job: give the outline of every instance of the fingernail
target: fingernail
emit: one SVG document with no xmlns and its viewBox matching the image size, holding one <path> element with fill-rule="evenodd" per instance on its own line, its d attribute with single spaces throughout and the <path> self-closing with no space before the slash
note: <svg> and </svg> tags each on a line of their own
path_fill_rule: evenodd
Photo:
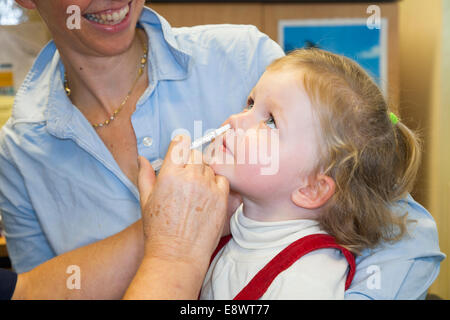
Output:
<svg viewBox="0 0 450 320">
<path fill-rule="evenodd" d="M 177 135 L 173 140 L 173 141 L 178 142 L 179 142 L 183 139 L 182 135 Z"/>
</svg>

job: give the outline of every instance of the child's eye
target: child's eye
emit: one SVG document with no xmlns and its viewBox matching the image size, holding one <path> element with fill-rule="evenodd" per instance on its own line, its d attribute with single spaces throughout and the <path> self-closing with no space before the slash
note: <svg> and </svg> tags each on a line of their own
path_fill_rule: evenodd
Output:
<svg viewBox="0 0 450 320">
<path fill-rule="evenodd" d="M 254 104 L 254 103 L 253 99 L 249 98 L 247 102 L 246 110 L 249 110 L 253 108 Z"/>
<path fill-rule="evenodd" d="M 276 129 L 277 128 L 276 125 L 275 121 L 272 115 L 270 115 L 270 118 L 266 121 L 266 125 L 272 129 Z"/>
</svg>

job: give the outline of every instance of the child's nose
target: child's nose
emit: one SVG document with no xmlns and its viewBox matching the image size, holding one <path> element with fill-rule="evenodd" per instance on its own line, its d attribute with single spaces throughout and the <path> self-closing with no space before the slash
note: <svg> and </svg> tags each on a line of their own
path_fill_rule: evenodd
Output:
<svg viewBox="0 0 450 320">
<path fill-rule="evenodd" d="M 229 118 L 226 122 L 230 124 L 232 129 L 235 130 L 239 129 L 246 130 L 250 128 L 252 124 L 252 117 L 250 113 L 250 112 L 246 111 L 246 110 L 242 112 L 231 116 Z"/>
</svg>

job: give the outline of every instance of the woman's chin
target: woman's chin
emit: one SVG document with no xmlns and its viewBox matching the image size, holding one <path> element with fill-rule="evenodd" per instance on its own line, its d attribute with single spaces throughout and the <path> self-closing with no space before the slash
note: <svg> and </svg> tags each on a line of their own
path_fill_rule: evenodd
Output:
<svg viewBox="0 0 450 320">
<path fill-rule="evenodd" d="M 80 40 L 87 51 L 95 55 L 102 56 L 111 57 L 120 55 L 126 52 L 132 45 L 135 37 L 135 33 L 134 29 L 129 32 L 118 35 L 107 37 L 103 37 L 95 33 L 88 34 L 88 36 Z"/>
</svg>

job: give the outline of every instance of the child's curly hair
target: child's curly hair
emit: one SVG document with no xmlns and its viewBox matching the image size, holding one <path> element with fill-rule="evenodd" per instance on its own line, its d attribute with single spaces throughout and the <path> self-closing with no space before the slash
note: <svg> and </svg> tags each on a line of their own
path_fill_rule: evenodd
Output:
<svg viewBox="0 0 450 320">
<path fill-rule="evenodd" d="M 390 242 L 399 240 L 406 232 L 407 213 L 402 216 L 395 215 L 390 208 L 393 202 L 405 196 L 412 188 L 420 164 L 421 152 L 421 144 L 416 135 L 401 122 L 394 124 L 390 118 L 390 111 L 381 91 L 367 73 L 355 62 L 347 58 L 318 49 L 304 49 L 293 51 L 286 56 L 275 61 L 267 70 L 294 70 L 298 68 L 302 75 L 302 84 L 312 103 L 314 112 L 320 123 L 317 133 L 322 144 L 318 147 L 320 156 L 315 172 L 326 174 L 334 179 L 336 186 L 335 193 L 323 208 L 319 221 L 322 228 L 336 239 L 338 243 L 357 253 L 366 248 L 374 248 L 381 240 Z"/>
</svg>

